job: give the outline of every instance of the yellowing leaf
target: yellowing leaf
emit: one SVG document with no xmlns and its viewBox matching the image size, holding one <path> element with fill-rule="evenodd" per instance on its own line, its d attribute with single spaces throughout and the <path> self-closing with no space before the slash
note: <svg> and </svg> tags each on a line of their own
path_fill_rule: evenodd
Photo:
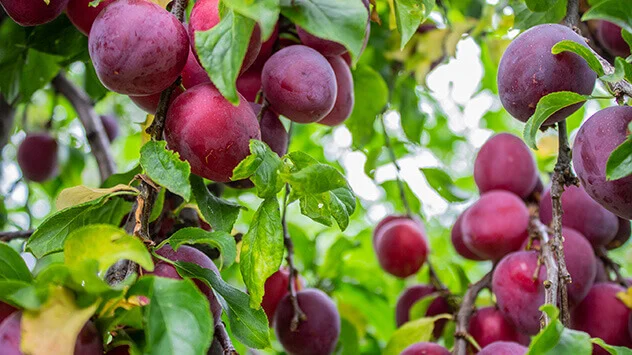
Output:
<svg viewBox="0 0 632 355">
<path fill-rule="evenodd" d="M 126 310 L 129 310 L 135 307 L 144 306 L 150 302 L 146 296 L 135 296 L 137 295 L 127 298 L 118 298 L 112 299 L 105 303 L 100 313 L 99 312 L 99 317 L 112 317 L 117 309 L 122 308 Z"/>
<path fill-rule="evenodd" d="M 137 195 L 138 191 L 134 188 L 126 185 L 121 184 L 113 187 L 105 189 L 103 188 L 92 188 L 85 186 L 77 186 L 63 190 L 58 196 L 56 202 L 56 206 L 57 210 L 62 210 L 69 207 L 95 200 L 106 195 L 116 194 L 117 195 Z"/>
<path fill-rule="evenodd" d="M 626 292 L 621 292 L 617 293 L 617 298 L 623 302 L 627 307 L 632 309 L 632 286 L 625 291 Z"/>
<path fill-rule="evenodd" d="M 368 324 L 367 318 L 357 306 L 343 302 L 339 302 L 338 308 L 341 318 L 346 320 L 354 326 L 360 338 L 364 338 Z"/>
<path fill-rule="evenodd" d="M 22 319 L 22 338 L 21 349 L 24 354 L 37 355 L 72 355 L 79 332 L 94 313 L 97 307 L 97 303 L 81 310 L 75 303 L 74 294 L 62 287 L 56 286 L 51 288 L 48 300 L 38 312 L 24 311 Z"/>
<path fill-rule="evenodd" d="M 149 0 L 152 2 L 160 6 L 161 7 L 166 9 L 167 5 L 172 1 L 170 0 Z"/>
<path fill-rule="evenodd" d="M 556 134 L 544 134 L 538 141 L 537 145 L 538 149 L 535 154 L 541 159 L 551 158 L 552 157 L 556 157 L 558 153 L 558 148 L 559 142 Z"/>
<path fill-rule="evenodd" d="M 449 319 L 452 317 L 447 314 L 443 314 L 434 317 L 426 318 L 422 318 L 408 322 L 394 332 L 386 347 L 383 352 L 383 355 L 398 355 L 407 347 L 417 342 L 425 342 L 431 340 L 434 324 L 437 320 L 444 319 Z"/>
<path fill-rule="evenodd" d="M 151 140 L 151 136 L 146 132 L 147 128 L 149 128 L 153 122 L 154 119 L 154 115 L 148 114 L 145 121 L 139 125 L 141 125 L 141 145 L 144 145 Z M 163 1 L 165 0 L 161 0 L 159 1 Z"/>
</svg>

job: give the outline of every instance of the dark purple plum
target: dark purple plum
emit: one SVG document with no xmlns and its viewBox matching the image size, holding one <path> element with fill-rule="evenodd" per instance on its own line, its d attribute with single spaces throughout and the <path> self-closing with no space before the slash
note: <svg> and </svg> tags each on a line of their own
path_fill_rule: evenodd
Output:
<svg viewBox="0 0 632 355">
<path fill-rule="evenodd" d="M 94 22 L 89 37 L 89 50 L 97 75 L 105 87 L 118 93 L 135 96 L 144 96 L 158 93 L 170 86 L 179 76 L 187 61 L 189 45 L 187 33 L 185 29 L 175 16 L 151 1 L 139 0 L 118 0 L 103 9 Z"/>
<path fill-rule="evenodd" d="M 111 142 L 118 137 L 119 133 L 119 127 L 118 122 L 114 116 L 110 115 L 101 115 L 100 117 L 102 124 L 104 128 L 109 141 Z"/>
<path fill-rule="evenodd" d="M 482 348 L 495 342 L 503 341 L 514 342 L 524 344 L 529 342 L 528 337 L 518 332 L 515 328 L 503 315 L 496 307 L 484 307 L 476 311 L 472 316 L 469 323 L 468 331 L 470 334 Z"/>
<path fill-rule="evenodd" d="M 493 343 L 481 349 L 478 355 L 523 355 L 527 353 L 528 348 L 517 343 L 513 342 L 508 342 L 502 341 Z"/>
<path fill-rule="evenodd" d="M 268 109 L 262 116 L 260 121 L 261 137 L 262 141 L 269 145 L 272 151 L 276 153 L 281 157 L 287 153 L 289 141 L 288 133 L 277 115 L 272 111 Z M 254 103 L 250 103 L 251 106 L 256 115 L 259 115 L 261 109 L 261 105 Z"/>
<path fill-rule="evenodd" d="M 462 221 L 464 216 L 467 210 L 458 217 L 453 226 L 451 232 L 451 240 L 454 247 L 458 254 L 462 256 L 467 259 L 478 261 L 486 260 L 470 250 L 463 240 L 462 225 Z"/>
<path fill-rule="evenodd" d="M 354 86 L 353 79 L 350 68 L 341 56 L 327 57 L 327 59 L 334 71 L 337 84 L 337 97 L 333 108 L 330 113 L 325 116 L 319 123 L 329 126 L 335 126 L 341 124 L 351 115 L 354 105 Z"/>
<path fill-rule="evenodd" d="M 623 39 L 621 27 L 613 23 L 604 20 L 600 20 L 597 29 L 597 39 L 601 44 L 611 55 L 626 58 L 630 55 L 630 47 L 624 39 Z"/>
<path fill-rule="evenodd" d="M 236 82 L 237 90 L 247 101 L 251 102 L 255 102 L 258 94 L 262 87 L 261 78 L 261 71 L 252 69 L 245 72 L 238 77 Z"/>
<path fill-rule="evenodd" d="M 519 138 L 511 134 L 505 133 L 501 133 L 490 138 L 481 148 L 476 158 L 474 165 L 474 179 L 481 193 L 483 193 L 493 190 L 503 190 L 511 192 L 522 198 L 529 196 L 534 189 L 538 181 L 537 168 L 532 153 L 524 142 Z"/>
<path fill-rule="evenodd" d="M 531 28 L 520 35 L 509 45 L 502 57 L 498 71 L 498 92 L 503 106 L 511 115 L 521 121 L 526 122 L 534 113 L 537 104 L 542 97 L 554 92 L 569 91 L 584 95 L 590 95 L 596 82 L 596 73 L 592 71 L 584 59 L 576 54 L 569 52 L 565 52 L 555 55 L 551 53 L 552 46 L 563 40 L 570 40 L 587 47 L 585 40 L 568 27 L 556 24 L 543 24 Z M 581 107 L 581 104 L 576 104 L 560 110 L 545 121 L 543 125 L 550 125 L 563 120 Z"/>
<path fill-rule="evenodd" d="M 265 291 L 261 305 L 265 312 L 270 323 L 272 323 L 279 302 L 288 294 L 289 278 L 290 274 L 288 268 L 282 268 L 270 276 L 266 281 L 264 287 Z M 299 290 L 303 287 L 300 278 L 295 278 L 295 289 Z"/>
<path fill-rule="evenodd" d="M 402 351 L 399 355 L 450 355 L 450 352 L 444 347 L 440 345 L 434 343 L 426 342 L 420 342 L 411 345 Z"/>
<path fill-rule="evenodd" d="M 399 328 L 401 326 L 410 320 L 410 310 L 417 301 L 436 292 L 436 289 L 430 285 L 416 285 L 408 288 L 400 295 L 397 302 L 395 311 L 396 317 L 396 324 Z M 450 308 L 445 298 L 437 297 L 430 303 L 425 315 L 430 317 L 442 314 L 451 313 Z M 435 323 L 435 328 L 433 329 L 433 333 L 436 338 L 440 337 L 447 320 L 440 320 Z"/>
<path fill-rule="evenodd" d="M 44 1 L 36 0 L 0 0 L 0 4 L 4 9 L 9 17 L 22 26 L 34 26 L 44 24 L 49 22 L 56 18 L 61 14 L 68 4 L 68 0 L 51 0 L 48 4 Z"/>
<path fill-rule="evenodd" d="M 6 303 L 2 302 L 0 302 L 0 323 L 1 323 L 12 314 L 18 310 L 14 307 Z"/>
<path fill-rule="evenodd" d="M 602 282 L 606 282 L 610 281 L 610 278 L 608 273 L 603 262 L 598 258 L 596 258 L 596 273 L 594 281 L 594 284 Z"/>
<path fill-rule="evenodd" d="M 58 147 L 56 140 L 47 133 L 35 133 L 27 135 L 18 148 L 17 155 L 17 160 L 24 177 L 28 180 L 36 182 L 42 182 L 52 178 L 58 173 L 58 159 L 57 155 Z"/>
<path fill-rule="evenodd" d="M 619 223 L 619 227 L 617 233 L 612 241 L 605 246 L 609 250 L 615 249 L 625 244 L 629 239 L 631 235 L 631 222 L 628 220 L 619 217 L 618 219 Z"/>
<path fill-rule="evenodd" d="M 598 111 L 583 124 L 577 134 L 573 148 L 573 164 L 579 178 L 587 193 L 597 202 L 613 213 L 628 220 L 632 219 L 632 175 L 613 181 L 606 180 L 606 163 L 612 152 L 616 148 L 629 138 L 630 132 L 628 126 L 632 120 L 632 106 L 615 106 Z"/>
<path fill-rule="evenodd" d="M 333 301 L 322 291 L 315 289 L 305 289 L 297 293 L 297 300 L 301 309 L 305 314 L 307 319 L 300 322 L 295 332 L 290 329 L 294 311 L 289 295 L 285 296 L 278 305 L 274 320 L 275 332 L 280 343 L 287 352 L 294 355 L 328 355 L 334 352 L 340 333 L 340 316 Z"/>
<path fill-rule="evenodd" d="M 96 18 L 104 8 L 116 0 L 102 0 L 97 7 L 88 6 L 92 0 L 69 0 L 66 9 L 66 14 L 68 18 L 79 31 L 86 35 L 88 35 Z"/>
<path fill-rule="evenodd" d="M 393 275 L 401 278 L 405 278 L 416 273 L 426 261 L 429 251 L 427 239 L 425 232 L 418 222 L 408 219 L 398 219 L 386 224 L 375 236 L 374 246 L 378 260 L 382 268 L 387 272 Z"/>
</svg>

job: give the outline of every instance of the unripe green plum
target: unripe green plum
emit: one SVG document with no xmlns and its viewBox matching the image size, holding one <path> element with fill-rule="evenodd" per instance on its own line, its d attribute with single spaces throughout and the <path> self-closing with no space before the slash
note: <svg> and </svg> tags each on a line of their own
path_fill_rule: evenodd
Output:
<svg viewBox="0 0 632 355">
<path fill-rule="evenodd" d="M 68 4 L 68 0 L 52 0 L 48 3 L 42 0 L 0 0 L 0 4 L 4 9 L 9 17 L 22 26 L 34 26 L 47 23 L 53 20 L 59 16 Z"/>
</svg>

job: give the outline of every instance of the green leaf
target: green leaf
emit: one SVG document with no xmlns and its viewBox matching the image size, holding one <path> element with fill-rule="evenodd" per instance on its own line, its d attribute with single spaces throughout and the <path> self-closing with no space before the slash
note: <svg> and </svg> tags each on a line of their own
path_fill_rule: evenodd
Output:
<svg viewBox="0 0 632 355">
<path fill-rule="evenodd" d="M 572 92 L 563 91 L 551 93 L 541 98 L 536 107 L 535 113 L 526 123 L 523 134 L 525 141 L 530 147 L 537 150 L 536 139 L 536 134 L 544 122 L 551 116 L 558 111 L 564 108 L 578 103 L 582 103 L 586 101 L 588 97 Z"/>
<path fill-rule="evenodd" d="M 64 246 L 64 251 L 65 263 L 72 268 L 80 268 L 86 261 L 91 260 L 97 261 L 98 269 L 98 273 L 104 273 L 119 260 L 127 260 L 134 261 L 148 271 L 153 271 L 153 263 L 151 255 L 141 240 L 137 238 L 130 236 L 122 229 L 111 225 L 89 225 L 77 229 L 70 233 L 66 239 Z"/>
<path fill-rule="evenodd" d="M 184 277 L 192 277 L 203 281 L 213 289 L 222 305 L 227 314 L 229 321 L 232 333 L 240 342 L 249 347 L 259 349 L 266 348 L 270 346 L 268 321 L 265 313 L 262 308 L 255 310 L 249 306 L 250 301 L 250 297 L 246 294 L 230 285 L 214 272 L 192 263 L 180 262 L 175 262 L 178 273 Z"/>
<path fill-rule="evenodd" d="M 123 173 L 113 174 L 102 183 L 101 188 L 109 188 L 121 184 L 129 185 L 136 176 L 142 172 L 142 168 L 138 165 L 128 171 Z"/>
<path fill-rule="evenodd" d="M 401 37 L 400 44 L 400 49 L 403 49 L 418 29 L 421 24 L 430 14 L 435 4 L 435 0 L 425 0 L 421 2 L 417 0 L 394 0 L 395 10 L 395 14 L 397 21 L 397 27 Z"/>
<path fill-rule="evenodd" d="M 189 178 L 191 173 L 191 168 L 188 162 L 180 160 L 179 154 L 175 152 L 167 150 L 165 141 L 149 141 L 140 149 L 140 164 L 147 174 L 153 181 L 174 193 L 182 197 L 185 201 L 189 201 L 191 197 L 191 187 L 189 182 Z"/>
<path fill-rule="evenodd" d="M 428 295 L 423 297 L 417 301 L 413 304 L 409 311 L 409 319 L 414 320 L 424 318 L 428 309 L 433 302 L 440 295 L 437 293 L 432 293 Z"/>
<path fill-rule="evenodd" d="M 238 216 L 240 211 L 243 207 L 238 204 L 221 199 L 210 193 L 204 183 L 203 179 L 195 175 L 191 175 L 191 183 L 193 194 L 197 202 L 199 208 L 206 221 L 211 225 L 214 230 L 219 231 L 231 232 L 234 224 Z"/>
<path fill-rule="evenodd" d="M 221 267 L 226 268 L 230 267 L 236 259 L 237 251 L 234 237 L 228 233 L 223 231 L 209 232 L 199 228 L 184 228 L 179 230 L 166 240 L 176 252 L 181 245 L 188 244 L 207 244 L 218 249 L 221 255 Z"/>
<path fill-rule="evenodd" d="M 559 320 L 559 310 L 550 304 L 545 304 L 540 309 L 546 313 L 550 319 L 549 325 L 532 339 L 529 348 L 528 355 L 536 355 L 547 354 L 551 355 L 560 354 L 591 355 L 592 351 L 592 346 L 590 340 L 590 336 L 586 333 L 565 328 Z"/>
<path fill-rule="evenodd" d="M 537 25 L 545 23 L 559 23 L 564 17 L 566 13 L 567 0 L 558 0 L 552 8 L 544 12 L 533 12 L 527 8 L 525 4 L 519 0 L 515 0 L 511 2 L 514 9 L 515 19 L 514 28 L 525 30 Z"/>
<path fill-rule="evenodd" d="M 416 88 L 417 84 L 413 76 L 409 75 L 403 75 L 398 77 L 394 88 L 392 104 L 395 109 L 399 111 L 401 119 L 401 124 L 404 132 L 409 141 L 419 145 L 426 119 L 426 115 L 419 110 L 420 99 L 416 92 Z"/>
<path fill-rule="evenodd" d="M 629 32 L 632 32 L 632 0 L 605 0 L 591 7 L 582 17 L 582 21 L 598 19 L 603 19 L 616 24 Z"/>
<path fill-rule="evenodd" d="M 537 12 L 543 12 L 547 11 L 553 7 L 557 2 L 557 0 L 526 0 L 525 2 L 530 11 Z"/>
<path fill-rule="evenodd" d="M 341 237 L 334 242 L 328 249 L 322 264 L 319 268 L 319 276 L 324 279 L 333 279 L 341 275 L 344 264 L 344 256 L 351 250 L 358 247 L 358 245 L 347 238 Z"/>
<path fill-rule="evenodd" d="M 149 304 L 143 307 L 144 318 L 146 326 L 144 330 L 146 339 L 144 354 L 205 354 L 210 346 L 213 338 L 214 328 L 208 300 L 200 291 L 190 279 L 178 280 L 152 276 L 148 276 L 140 279 L 128 292 L 132 295 L 146 295 L 150 300 Z"/>
<path fill-rule="evenodd" d="M 367 65 L 359 64 L 353 72 L 355 103 L 351 116 L 345 123 L 345 124 L 352 133 L 354 146 L 360 148 L 366 145 L 375 135 L 374 123 L 377 116 L 382 113 L 388 102 L 389 96 L 389 89 L 383 77 L 376 71 Z"/>
<path fill-rule="evenodd" d="M 223 2 L 227 7 L 231 8 L 236 12 L 253 20 L 259 23 L 261 27 L 262 36 L 262 40 L 267 40 L 273 32 L 279 18 L 280 8 L 279 0 L 232 0 Z"/>
<path fill-rule="evenodd" d="M 18 252 L 17 252 L 7 244 L 0 242 L 0 280 L 11 280 L 28 282 L 32 282 L 32 276 L 26 264 Z"/>
<path fill-rule="evenodd" d="M 571 40 L 562 40 L 554 45 L 551 50 L 552 54 L 556 55 L 563 52 L 571 52 L 576 54 L 583 58 L 587 62 L 591 69 L 597 73 L 600 77 L 604 75 L 604 71 L 603 67 L 593 52 L 585 45 L 576 42 Z"/>
<path fill-rule="evenodd" d="M 240 258 L 240 270 L 250 296 L 250 306 L 253 308 L 259 308 L 264 294 L 264 284 L 268 277 L 278 270 L 282 262 L 284 251 L 284 244 L 282 231 L 281 218 L 279 203 L 276 197 L 272 197 L 263 201 L 253 217 L 248 232 L 243 236 Z"/>
<path fill-rule="evenodd" d="M 422 318 L 408 322 L 395 331 L 386 346 L 383 352 L 383 355 L 398 355 L 407 347 L 418 342 L 426 342 L 431 340 L 435 321 L 442 319 L 449 319 L 450 315 L 440 315 L 430 318 Z"/>
<path fill-rule="evenodd" d="M 632 355 L 632 349 L 626 347 L 620 346 L 614 346 L 606 344 L 602 339 L 596 338 L 592 338 L 591 341 L 594 344 L 598 345 L 612 355 Z"/>
<path fill-rule="evenodd" d="M 600 77 L 601 80 L 608 82 L 616 82 L 624 80 L 632 81 L 632 64 L 628 63 L 625 59 L 620 57 L 615 57 L 615 69 L 614 73 Z"/>
<path fill-rule="evenodd" d="M 39 289 L 32 284 L 23 281 L 11 280 L 0 280 L 0 300 L 4 301 L 24 309 L 35 310 L 39 309 L 47 297 L 47 289 Z"/>
<path fill-rule="evenodd" d="M 608 159 L 606 166 L 606 174 L 607 180 L 617 180 L 623 178 L 632 174 L 632 138 L 629 138 L 625 141 L 613 151 Z"/>
<path fill-rule="evenodd" d="M 462 202 L 470 198 L 469 194 L 457 187 L 450 176 L 442 170 L 435 168 L 424 168 L 420 169 L 425 176 L 428 183 L 438 194 L 449 202 Z"/>
<path fill-rule="evenodd" d="M 284 184 L 280 177 L 279 173 L 283 165 L 282 161 L 276 153 L 272 151 L 266 143 L 258 140 L 250 140 L 250 147 L 251 154 L 242 161 L 233 171 L 232 181 L 245 179 L 250 177 L 256 187 L 258 197 L 265 198 L 275 196 L 282 188 Z"/>
<path fill-rule="evenodd" d="M 332 0 L 281 0 L 281 13 L 295 24 L 310 33 L 318 37 L 340 43 L 348 49 L 354 61 L 358 58 L 362 50 L 368 17 L 368 13 L 361 0 L 350 0 L 346 1 Z"/>
<path fill-rule="evenodd" d="M 207 72 L 213 83 L 226 99 L 235 105 L 239 103 L 239 97 L 236 87 L 236 80 L 241 69 L 251 35 L 256 22 L 249 18 L 230 10 L 224 16 L 219 23 L 211 29 L 206 31 L 195 31 L 195 46 L 200 62 Z"/>
<path fill-rule="evenodd" d="M 60 57 L 44 53 L 31 49 L 29 49 L 26 56 L 20 79 L 20 93 L 22 102 L 26 102 L 30 101 L 32 95 L 38 90 L 47 85 L 58 73 L 61 67 L 57 64 L 60 59 Z"/>
<path fill-rule="evenodd" d="M 625 41 L 628 45 L 628 46 L 632 48 L 632 32 L 627 31 L 623 29 L 622 30 L 622 36 Z"/>
<path fill-rule="evenodd" d="M 108 224 L 119 225 L 123 217 L 130 211 L 131 203 L 118 198 L 111 198 L 108 194 L 104 197 L 62 210 L 50 216 L 44 220 L 29 239 L 25 247 L 38 258 L 48 254 L 62 250 L 66 237 L 74 230 L 80 227 L 91 224 Z"/>
</svg>

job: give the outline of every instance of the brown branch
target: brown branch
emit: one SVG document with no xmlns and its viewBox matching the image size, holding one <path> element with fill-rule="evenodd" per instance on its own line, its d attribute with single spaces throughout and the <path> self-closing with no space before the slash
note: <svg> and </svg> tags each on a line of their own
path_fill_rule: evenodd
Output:
<svg viewBox="0 0 632 355">
<path fill-rule="evenodd" d="M 453 355 L 466 355 L 467 353 L 468 343 L 471 336 L 468 331 L 470 318 L 475 310 L 475 302 L 478 295 L 482 290 L 491 286 L 491 284 L 493 269 L 477 282 L 471 285 L 466 292 L 464 296 L 460 307 L 455 317 L 456 326 L 455 335 L 455 339 Z"/>
<path fill-rule="evenodd" d="M 30 237 L 33 234 L 34 230 L 27 230 L 23 231 L 0 232 L 0 241 L 5 242 L 7 242 L 16 239 L 26 239 Z"/>
<path fill-rule="evenodd" d="M 110 151 L 109 141 L 101 120 L 94 110 L 92 102 L 85 92 L 70 81 L 61 73 L 53 79 L 52 84 L 56 91 L 66 97 L 74 108 L 86 132 L 86 136 L 96 160 L 100 173 L 101 181 L 104 181 L 115 172 L 115 164 Z"/>
<path fill-rule="evenodd" d="M 287 213 L 290 188 L 287 183 L 285 187 L 284 203 L 284 207 L 282 215 L 282 225 L 285 249 L 287 249 L 287 255 L 286 259 L 289 267 L 289 280 L 288 289 L 291 303 L 293 307 L 294 313 L 291 321 L 290 328 L 291 331 L 296 331 L 301 321 L 306 321 L 307 317 L 298 304 L 296 293 L 296 280 L 298 277 L 298 272 L 294 264 L 293 255 L 294 257 L 294 247 L 287 226 L 286 215 Z"/>
<path fill-rule="evenodd" d="M 224 322 L 218 322 L 215 327 L 215 331 L 214 336 L 221 346 L 223 350 L 223 355 L 239 355 L 239 354 L 234 347 L 228 334 Z"/>
<path fill-rule="evenodd" d="M 563 21 L 564 24 L 572 29 L 577 30 L 577 26 L 578 26 L 580 21 L 579 14 L 579 0 L 568 0 L 567 5 L 567 10 L 566 15 Z"/>
</svg>

